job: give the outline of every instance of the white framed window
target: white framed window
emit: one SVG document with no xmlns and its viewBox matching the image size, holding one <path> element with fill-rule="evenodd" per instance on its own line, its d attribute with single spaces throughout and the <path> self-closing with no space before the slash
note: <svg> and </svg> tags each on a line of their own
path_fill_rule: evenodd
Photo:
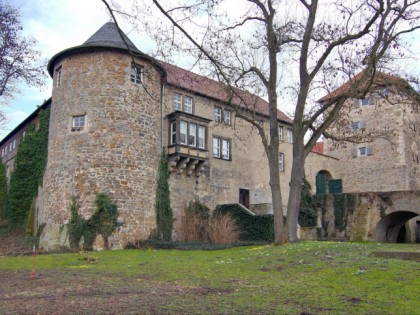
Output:
<svg viewBox="0 0 420 315">
<path fill-rule="evenodd" d="M 216 107 L 215 105 L 214 110 L 214 121 L 218 123 L 219 122 L 221 122 L 222 118 L 222 109 L 220 107 Z"/>
<path fill-rule="evenodd" d="M 360 106 L 365 107 L 363 106 L 374 105 L 375 103 L 375 98 L 372 94 L 370 97 L 368 97 L 361 99 L 355 99 L 354 102 L 354 108 L 358 108 Z"/>
<path fill-rule="evenodd" d="M 220 157 L 220 147 L 221 139 L 216 137 L 213 137 L 213 157 L 221 158 Z"/>
<path fill-rule="evenodd" d="M 293 143 L 293 133 L 292 129 L 289 129 L 288 127 L 287 132 L 287 142 L 289 143 Z"/>
<path fill-rule="evenodd" d="M 283 128 L 282 126 L 278 126 L 278 133 L 279 141 L 283 141 Z"/>
<path fill-rule="evenodd" d="M 1 157 L 4 157 L 4 148 L 2 148 L 1 155 Z"/>
<path fill-rule="evenodd" d="M 229 125 L 231 124 L 231 111 L 224 109 L 223 112 L 223 123 Z"/>
<path fill-rule="evenodd" d="M 23 131 L 22 136 L 22 140 L 24 140 L 26 136 L 26 131 Z"/>
<path fill-rule="evenodd" d="M 231 158 L 230 152 L 231 148 L 231 142 L 229 139 L 225 139 L 217 137 L 213 137 L 213 157 L 220 158 L 224 160 L 230 160 Z"/>
<path fill-rule="evenodd" d="M 86 123 L 86 115 L 79 115 L 77 116 L 73 116 L 72 119 L 72 126 L 71 130 L 74 131 L 80 131 L 85 129 Z"/>
<path fill-rule="evenodd" d="M 230 140 L 224 139 L 222 139 L 222 159 L 226 160 L 230 160 Z"/>
<path fill-rule="evenodd" d="M 198 129 L 198 148 L 203 149 L 205 149 L 205 127 L 203 126 L 199 126 Z"/>
<path fill-rule="evenodd" d="M 183 111 L 187 113 L 192 114 L 193 112 L 193 98 L 189 96 L 180 94 L 178 93 L 174 93 L 173 105 L 173 109 L 176 111 Z"/>
<path fill-rule="evenodd" d="M 284 159 L 284 153 L 279 153 L 279 171 L 284 171 L 285 162 Z"/>
<path fill-rule="evenodd" d="M 193 110 L 193 98 L 189 96 L 184 96 L 184 112 L 192 114 Z"/>
<path fill-rule="evenodd" d="M 171 135 L 170 140 L 171 145 L 176 144 L 176 140 L 177 126 L 176 128 L 177 124 L 176 121 L 174 122 L 172 122 L 170 126 L 170 131 Z"/>
<path fill-rule="evenodd" d="M 188 145 L 194 147 L 196 146 L 196 139 L 197 125 L 193 123 L 189 123 L 189 128 L 188 141 Z"/>
<path fill-rule="evenodd" d="M 130 74 L 130 78 L 131 82 L 138 84 L 141 84 L 142 82 L 143 67 L 138 65 L 132 64 L 131 67 Z"/>
<path fill-rule="evenodd" d="M 9 152 L 12 151 L 12 147 L 13 145 L 11 141 L 9 144 Z"/>
<path fill-rule="evenodd" d="M 351 152 L 353 158 L 359 157 L 363 157 L 372 155 L 373 153 L 373 148 L 370 146 L 361 146 L 363 147 L 353 148 Z"/>
<path fill-rule="evenodd" d="M 16 139 L 14 139 L 13 142 L 13 149 L 17 148 L 16 147 Z"/>
<path fill-rule="evenodd" d="M 182 95 L 177 93 L 175 93 L 174 96 L 174 110 L 177 110 L 182 111 Z"/>
<path fill-rule="evenodd" d="M 231 111 L 226 109 L 222 109 L 221 107 L 215 106 L 214 109 L 214 121 L 217 123 L 223 122 L 224 124 L 229 125 L 231 124 Z"/>
<path fill-rule="evenodd" d="M 56 87 L 60 87 L 62 83 L 62 66 L 59 66 L 56 70 Z"/>
<path fill-rule="evenodd" d="M 180 121 L 180 138 L 179 142 L 180 144 L 187 145 L 187 129 L 188 123 L 185 121 Z"/>
</svg>

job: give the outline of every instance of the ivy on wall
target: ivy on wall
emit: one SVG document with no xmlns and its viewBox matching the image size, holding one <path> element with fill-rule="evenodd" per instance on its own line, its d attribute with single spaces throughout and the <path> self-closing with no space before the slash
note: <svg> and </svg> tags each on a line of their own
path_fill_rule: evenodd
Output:
<svg viewBox="0 0 420 315">
<path fill-rule="evenodd" d="M 109 249 L 109 236 L 122 224 L 118 222 L 118 211 L 116 203 L 110 199 L 108 195 L 104 193 L 97 194 L 95 202 L 96 206 L 96 210 L 90 218 L 86 220 L 78 212 L 80 206 L 77 201 L 77 197 L 72 197 L 71 204 L 70 203 L 71 217 L 68 224 L 69 234 L 69 241 L 71 249 L 78 249 L 83 236 L 83 250 L 92 250 L 94 241 L 98 235 L 101 235 L 104 241 L 104 245 L 105 249 Z"/>
<path fill-rule="evenodd" d="M 27 129 L 25 138 L 21 142 L 18 148 L 14 164 L 14 169 L 11 174 L 8 198 L 7 199 L 7 219 L 12 227 L 23 227 L 28 219 L 29 213 L 33 199 L 37 195 L 38 186 L 42 184 L 42 180 L 47 161 L 48 145 L 49 116 L 50 110 L 46 109 L 40 111 L 38 115 L 39 119 L 38 126 L 38 131 L 33 124 Z"/>
<path fill-rule="evenodd" d="M 311 192 L 311 187 L 308 181 L 304 178 L 301 194 L 301 203 L 299 211 L 298 222 L 301 227 L 312 227 L 317 225 L 317 214 L 316 207 L 313 196 Z"/>
<path fill-rule="evenodd" d="M 1 226 L 5 222 L 6 218 L 7 200 L 7 181 L 5 171 L 5 167 L 3 163 L 0 163 L 0 224 Z"/>
<path fill-rule="evenodd" d="M 169 173 L 168 158 L 167 154 L 165 150 L 163 150 L 159 162 L 157 184 L 155 205 L 157 229 L 156 233 L 159 240 L 168 241 L 172 241 L 173 217 L 173 213 L 170 204 L 169 177 Z"/>
<path fill-rule="evenodd" d="M 339 228 L 339 231 L 343 231 L 346 227 L 346 222 L 345 217 L 347 205 L 347 201 L 346 194 L 334 194 L 334 207 L 335 225 L 338 230 Z"/>
</svg>

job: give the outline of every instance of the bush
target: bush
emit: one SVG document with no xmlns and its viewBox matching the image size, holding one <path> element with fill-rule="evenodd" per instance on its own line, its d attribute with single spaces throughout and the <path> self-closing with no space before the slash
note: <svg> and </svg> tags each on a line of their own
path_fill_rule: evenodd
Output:
<svg viewBox="0 0 420 315">
<path fill-rule="evenodd" d="M 183 216 L 181 222 L 181 226 L 179 238 L 182 241 L 208 241 L 208 234 L 207 227 L 210 216 L 210 209 L 204 205 L 198 202 L 192 202 L 185 210 L 185 216 Z"/>
<path fill-rule="evenodd" d="M 236 225 L 236 221 L 228 214 L 225 215 L 215 214 L 208 220 L 208 224 L 207 228 L 209 240 L 214 244 L 229 244 L 237 242 L 239 239 L 239 232 Z"/>
</svg>

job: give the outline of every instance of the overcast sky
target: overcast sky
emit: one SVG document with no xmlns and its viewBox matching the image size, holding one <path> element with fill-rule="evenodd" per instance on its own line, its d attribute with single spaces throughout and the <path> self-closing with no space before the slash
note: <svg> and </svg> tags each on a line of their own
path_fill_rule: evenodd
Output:
<svg viewBox="0 0 420 315">
<path fill-rule="evenodd" d="M 43 0 L 39 1 L 31 0 L 9 0 L 8 2 L 13 6 L 18 8 L 22 16 L 24 33 L 33 37 L 38 41 L 37 49 L 41 51 L 44 58 L 48 60 L 57 53 L 65 49 L 82 44 L 104 24 L 110 20 L 105 7 L 101 0 Z M 5 130 L 0 130 L 0 140 L 5 136 L 40 105 L 51 96 L 51 80 L 50 78 L 45 87 L 41 92 L 36 88 L 29 88 L 24 85 L 20 86 L 22 93 L 10 102 L 9 105 L 1 109 L 6 112 L 9 122 Z M 141 39 L 138 34 L 130 33 L 130 26 L 123 22 L 121 26 L 139 49 L 146 52 L 148 51 L 148 47 L 142 47 Z"/>
<path fill-rule="evenodd" d="M 18 8 L 21 13 L 25 35 L 30 35 L 38 41 L 37 49 L 41 51 L 45 59 L 50 60 L 52 56 L 65 49 L 82 44 L 105 23 L 110 19 L 105 7 L 101 0 L 8 0 L 11 5 Z M 29 88 L 24 85 L 20 87 L 22 93 L 12 100 L 7 107 L 1 108 L 7 115 L 9 122 L 5 130 L 0 130 L 0 140 L 5 136 L 40 105 L 51 96 L 51 80 L 50 78 L 42 92 L 35 88 Z M 153 47 L 152 41 L 131 31 L 132 27 L 123 21 L 119 21 L 120 25 L 124 31 L 141 51 L 148 53 Z M 417 32 L 412 50 L 417 54 L 417 58 L 410 66 L 420 68 L 420 32 Z M 125 0 L 130 4 L 133 0 Z M 236 2 L 232 0 L 231 4 Z"/>
</svg>

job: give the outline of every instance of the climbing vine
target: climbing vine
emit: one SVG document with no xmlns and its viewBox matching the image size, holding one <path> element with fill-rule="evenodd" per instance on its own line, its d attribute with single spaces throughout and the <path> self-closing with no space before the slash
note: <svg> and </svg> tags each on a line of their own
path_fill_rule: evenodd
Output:
<svg viewBox="0 0 420 315">
<path fill-rule="evenodd" d="M 96 197 L 96 210 L 90 218 L 86 220 L 80 215 L 78 211 L 80 207 L 76 197 L 72 197 L 71 204 L 70 203 L 71 217 L 68 226 L 70 247 L 73 249 L 78 249 L 83 236 L 83 250 L 92 250 L 94 241 L 98 235 L 101 235 L 104 241 L 104 245 L 105 249 L 109 249 L 109 236 L 122 224 L 118 222 L 118 211 L 116 203 L 110 199 L 108 195 L 104 193 L 99 193 Z"/>
<path fill-rule="evenodd" d="M 21 140 L 16 156 L 13 172 L 11 174 L 9 192 L 7 200 L 7 219 L 12 227 L 22 227 L 27 221 L 33 199 L 37 195 L 38 186 L 42 184 L 42 180 L 47 161 L 48 145 L 49 115 L 49 109 L 45 109 L 40 111 L 38 115 L 39 119 L 38 126 L 38 131 L 33 124 L 27 129 L 25 138 Z"/>
<path fill-rule="evenodd" d="M 301 195 L 301 202 L 298 219 L 298 222 L 301 227 L 312 227 L 317 225 L 317 214 L 315 202 L 313 197 L 311 193 L 311 187 L 308 181 L 304 177 L 304 180 Z"/>
<path fill-rule="evenodd" d="M 334 207 L 335 223 L 336 229 L 337 227 L 340 231 L 344 230 L 346 226 L 345 217 L 347 203 L 346 194 L 335 194 L 334 197 Z"/>
<path fill-rule="evenodd" d="M 157 239 L 165 241 L 172 241 L 173 217 L 173 213 L 170 204 L 169 177 L 168 157 L 165 150 L 163 150 L 160 158 L 158 170 L 157 187 L 156 193 L 155 208 L 156 213 L 157 235 Z"/>
</svg>

